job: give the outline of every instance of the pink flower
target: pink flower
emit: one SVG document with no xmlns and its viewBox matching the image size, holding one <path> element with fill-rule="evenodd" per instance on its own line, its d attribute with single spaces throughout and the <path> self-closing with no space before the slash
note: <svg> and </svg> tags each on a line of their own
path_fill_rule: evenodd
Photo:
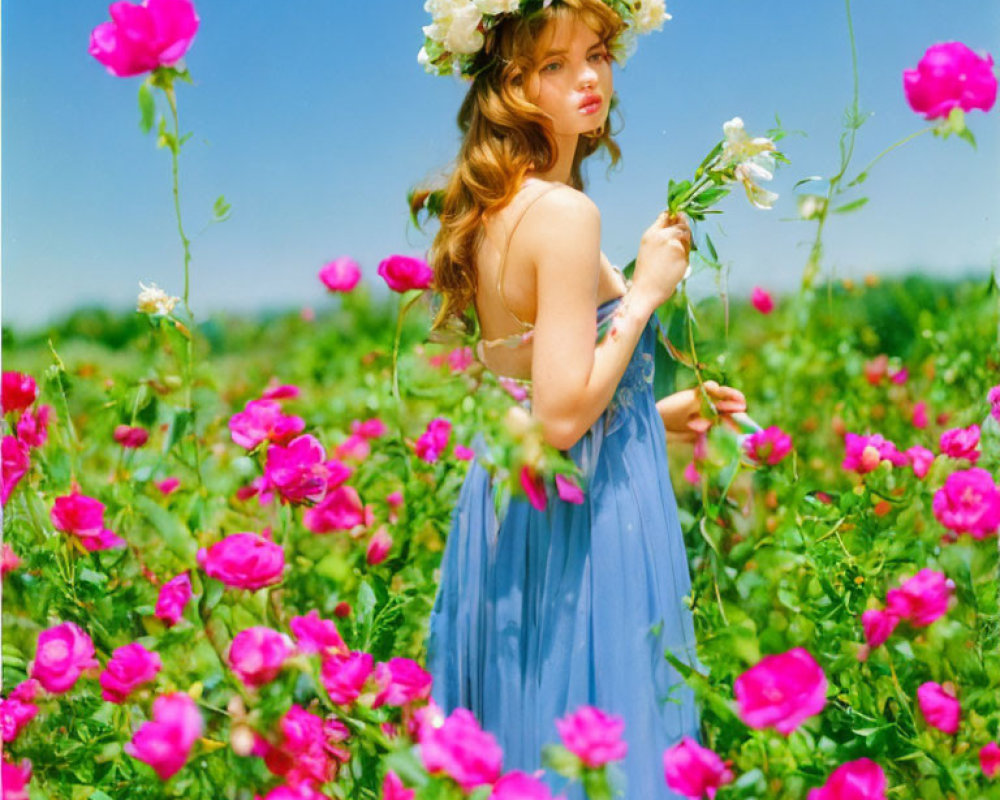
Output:
<svg viewBox="0 0 1000 800">
<path fill-rule="evenodd" d="M 908 369 L 902 366 L 900 369 L 892 372 L 889 375 L 890 380 L 897 385 L 905 384 L 908 378 Z"/>
<path fill-rule="evenodd" d="M 520 402 L 528 397 L 528 392 L 526 388 L 515 380 L 505 376 L 497 378 L 500 385 L 515 401 Z"/>
<path fill-rule="evenodd" d="M 397 490 L 386 496 L 386 502 L 389 507 L 393 509 L 396 509 L 403 505 L 404 500 L 403 493 Z"/>
<path fill-rule="evenodd" d="M 868 435 L 860 435 L 849 432 L 845 433 L 845 458 L 841 465 L 843 469 L 857 471 L 860 475 L 873 471 L 882 460 L 888 460 L 895 466 L 902 466 L 908 464 L 908 458 L 904 453 L 900 453 L 892 442 L 884 439 L 880 434 Z"/>
<path fill-rule="evenodd" d="M 52 410 L 49 405 L 45 404 L 40 406 L 34 414 L 29 408 L 23 412 L 15 427 L 18 439 L 31 447 L 40 447 L 44 445 L 47 439 L 47 432 Z"/>
<path fill-rule="evenodd" d="M 49 693 L 62 693 L 71 689 L 84 671 L 99 667 L 99 663 L 94 657 L 95 649 L 90 637 L 73 622 L 63 622 L 40 632 L 38 637 L 35 657 L 29 669 L 29 676 L 36 679 Z"/>
<path fill-rule="evenodd" d="M 772 727 L 787 736 L 809 717 L 819 713 L 826 705 L 827 680 L 821 667 L 805 649 L 800 647 L 781 654 L 769 655 L 738 677 L 734 683 L 734 693 L 738 706 L 738 713 L 743 722 L 754 729 Z"/>
<path fill-rule="evenodd" d="M 330 650 L 345 654 L 349 652 L 333 621 L 320 618 L 318 610 L 313 609 L 307 615 L 293 617 L 290 622 L 290 627 L 295 637 L 298 651 L 305 654 L 314 653 L 321 653 Z"/>
<path fill-rule="evenodd" d="M 2 546 L 2 556 L 0 556 L 0 575 L 5 575 L 9 572 L 19 567 L 23 560 L 17 555 L 9 544 L 5 542 Z"/>
<path fill-rule="evenodd" d="M 426 262 L 420 259 L 401 255 L 392 255 L 380 262 L 377 272 L 385 281 L 391 290 L 398 292 L 403 292 L 413 289 L 425 289 L 429 287 L 433 276 L 433 272 Z"/>
<path fill-rule="evenodd" d="M 541 477 L 536 475 L 529 465 L 523 465 L 519 475 L 521 485 L 531 505 L 537 510 L 544 511 L 547 505 L 547 496 L 544 483 Z"/>
<path fill-rule="evenodd" d="M 50 513 L 51 521 L 57 530 L 77 536 L 85 548 L 90 551 L 103 550 L 127 545 L 125 541 L 104 527 L 104 505 L 97 500 L 74 491 L 70 494 L 56 498 Z"/>
<path fill-rule="evenodd" d="M 36 679 L 29 679 L 22 682 L 12 691 L 8 697 L 0 702 L 0 731 L 2 731 L 2 741 L 7 742 L 14 741 L 20 732 L 37 714 L 39 710 L 34 702 L 41 684 Z"/>
<path fill-rule="evenodd" d="M 943 574 L 930 569 L 924 568 L 897 589 L 890 590 L 887 595 L 886 602 L 892 613 L 898 617 L 907 619 L 914 627 L 926 627 L 947 612 L 949 601 L 955 591 L 955 583 Z"/>
<path fill-rule="evenodd" d="M 4 757 L 0 766 L 0 786 L 2 786 L 3 800 L 30 800 L 27 786 L 30 780 L 32 767 L 30 760 L 23 758 L 19 765 L 10 762 Z"/>
<path fill-rule="evenodd" d="M 140 685 L 153 680 L 162 667 L 162 662 L 158 653 L 149 651 L 138 641 L 116 648 L 99 680 L 102 690 L 102 699 L 119 704 L 124 703 L 131 692 Z"/>
<path fill-rule="evenodd" d="M 432 774 L 445 773 L 458 784 L 462 791 L 468 793 L 480 786 L 496 783 L 501 773 L 503 752 L 492 735 L 482 730 L 471 711 L 462 707 L 454 709 L 439 727 L 427 726 L 422 729 L 419 744 L 420 756 L 427 771 Z"/>
<path fill-rule="evenodd" d="M 1000 525 L 1000 488 L 995 485 L 989 472 L 980 468 L 973 468 L 955 472 L 948 476 L 944 484 L 934 495 L 932 506 L 934 515 L 942 525 L 957 534 L 968 533 L 975 539 L 980 540 L 996 533 Z"/>
<path fill-rule="evenodd" d="M 334 451 L 335 457 L 339 459 L 347 459 L 359 461 L 364 461 L 370 454 L 371 448 L 367 438 L 359 433 L 353 433 L 337 446 Z"/>
<path fill-rule="evenodd" d="M 453 349 L 448 354 L 447 358 L 452 372 L 455 373 L 463 371 L 469 367 L 474 362 L 474 355 L 471 347 L 467 346 Z"/>
<path fill-rule="evenodd" d="M 192 589 L 188 573 L 184 572 L 171 579 L 161 586 L 159 592 L 154 615 L 171 626 L 177 623 L 182 618 L 184 607 L 192 596 Z"/>
<path fill-rule="evenodd" d="M 912 412 L 912 424 L 919 429 L 925 429 L 928 423 L 927 406 L 926 402 L 919 402 L 914 405 Z"/>
<path fill-rule="evenodd" d="M 576 504 L 583 504 L 585 497 L 583 490 L 571 479 L 560 474 L 556 474 L 555 481 L 558 497 L 565 502 Z"/>
<path fill-rule="evenodd" d="M 247 450 L 251 450 L 267 439 L 274 444 L 284 444 L 301 432 L 305 426 L 304 420 L 296 416 L 285 416 L 279 403 L 271 399 L 247 401 L 243 411 L 233 415 L 228 422 L 233 442 Z"/>
<path fill-rule="evenodd" d="M 274 488 L 284 501 L 292 503 L 316 502 L 322 499 L 326 492 L 329 474 L 325 462 L 325 451 L 322 445 L 314 436 L 307 434 L 293 439 L 287 446 L 273 445 L 268 447 L 266 464 L 264 471 L 264 484 L 267 489 Z"/>
<path fill-rule="evenodd" d="M 246 685 L 257 687 L 270 682 L 278 675 L 286 659 L 292 654 L 293 646 L 288 636 L 265 626 L 255 626 L 240 632 L 233 638 L 228 655 L 229 663 L 233 670 Z"/>
<path fill-rule="evenodd" d="M 380 689 L 371 707 L 376 709 L 382 705 L 401 706 L 415 701 L 429 698 L 432 685 L 432 676 L 413 660 L 401 657 L 395 657 L 386 662 L 381 662 L 376 665 L 374 673 L 375 680 Z"/>
<path fill-rule="evenodd" d="M 453 449 L 454 456 L 457 459 L 465 461 L 469 461 L 475 458 L 475 451 L 472 449 L 460 444 L 456 444 Z"/>
<path fill-rule="evenodd" d="M 931 466 L 935 457 L 932 451 L 919 445 L 915 445 L 904 451 L 910 460 L 913 471 L 916 477 L 921 479 L 925 477 Z"/>
<path fill-rule="evenodd" d="M 148 764 L 154 769 L 161 780 L 167 780 L 184 766 L 193 744 L 202 734 L 203 720 L 194 701 L 182 691 L 159 696 L 152 704 L 153 720 L 142 724 L 129 742 L 124 745 L 124 751 L 129 755 Z"/>
<path fill-rule="evenodd" d="M 112 21 L 99 24 L 91 33 L 89 53 L 113 75 L 121 77 L 133 76 L 165 66 L 171 66 L 181 59 L 188 49 L 198 28 L 199 19 L 190 0 L 144 0 L 141 6 L 125 2 L 114 2 L 108 7 Z"/>
<path fill-rule="evenodd" d="M 384 525 L 378 528 L 369 541 L 366 552 L 366 561 L 369 565 L 374 566 L 385 560 L 392 546 L 393 539 Z"/>
<path fill-rule="evenodd" d="M 1000 385 L 992 387 L 988 392 L 987 399 L 991 407 L 990 412 L 994 419 L 1000 422 Z"/>
<path fill-rule="evenodd" d="M 300 397 L 301 392 L 300 388 L 293 384 L 278 384 L 276 379 L 272 378 L 269 382 L 268 387 L 262 392 L 261 399 L 268 400 L 276 400 Z"/>
<path fill-rule="evenodd" d="M 341 486 L 327 494 L 319 504 L 305 511 L 303 515 L 303 524 L 308 530 L 318 534 L 341 530 L 350 530 L 356 526 L 366 524 L 366 511 L 356 490 L 348 486 Z"/>
<path fill-rule="evenodd" d="M 587 767 L 597 768 L 612 761 L 623 759 L 627 751 L 627 744 L 622 738 L 625 725 L 624 720 L 617 715 L 607 714 L 596 707 L 585 705 L 574 712 L 554 721 L 565 747 L 578 756 Z"/>
<path fill-rule="evenodd" d="M 692 486 L 699 486 L 701 482 L 701 476 L 697 469 L 697 468 L 693 460 L 687 464 L 684 470 L 683 475 L 684 479 Z"/>
<path fill-rule="evenodd" d="M 997 91 L 997 80 L 993 72 L 993 59 L 988 53 L 980 56 L 960 42 L 937 43 L 928 48 L 915 69 L 903 70 L 903 83 L 907 102 L 914 111 L 923 114 L 927 120 L 948 117 L 953 108 L 960 108 L 965 111 L 976 109 L 989 110 L 995 102 Z"/>
<path fill-rule="evenodd" d="M 946 687 L 931 680 L 922 684 L 917 691 L 918 703 L 922 714 L 929 725 L 949 734 L 953 734 L 957 732 L 960 720 L 961 706 L 954 693 L 953 688 L 950 684 Z"/>
<path fill-rule="evenodd" d="M 774 307 L 774 303 L 772 297 L 767 291 L 760 287 L 754 287 L 751 296 L 751 303 L 756 310 L 763 314 L 770 314 Z"/>
<path fill-rule="evenodd" d="M 285 564 L 284 552 L 280 546 L 255 533 L 245 532 L 231 534 L 207 549 L 201 547 L 197 552 L 197 561 L 208 575 L 219 580 L 228 586 L 253 590 L 280 582 Z"/>
<path fill-rule="evenodd" d="M 888 368 L 888 356 L 885 354 L 881 354 L 866 362 L 864 366 L 864 372 L 867 382 L 872 385 L 878 385 L 887 374 Z"/>
<path fill-rule="evenodd" d="M 415 451 L 417 456 L 426 462 L 431 463 L 435 462 L 448 444 L 452 425 L 448 420 L 443 418 L 435 418 L 429 422 L 425 431 L 416 442 Z"/>
<path fill-rule="evenodd" d="M 385 423 L 380 418 L 372 418 L 361 422 L 354 420 L 351 424 L 351 432 L 369 440 L 380 437 L 386 434 L 388 429 Z"/>
<path fill-rule="evenodd" d="M 0 384 L 0 403 L 4 414 L 14 411 L 21 411 L 27 409 L 37 398 L 37 385 L 33 377 L 29 375 L 12 371 L 3 371 L 2 376 L 2 384 Z"/>
<path fill-rule="evenodd" d="M 290 787 L 309 786 L 312 782 L 325 783 L 334 779 L 336 771 L 335 758 L 342 756 L 349 758 L 350 753 L 326 741 L 335 731 L 320 717 L 293 703 L 280 722 L 282 739 L 279 747 L 270 747 L 264 758 L 270 770 L 285 777 Z M 325 795 L 315 794 L 316 800 L 325 800 Z M 343 727 L 339 721 L 333 720 L 334 725 Z"/>
<path fill-rule="evenodd" d="M 488 800 L 553 800 L 551 793 L 547 785 L 539 779 L 543 772 L 539 769 L 534 776 L 517 770 L 513 770 L 502 776 L 494 785 Z M 562 795 L 555 800 L 563 800 Z"/>
<path fill-rule="evenodd" d="M 181 481 L 176 477 L 172 476 L 164 479 L 154 484 L 157 488 L 164 496 L 168 496 L 178 489 Z"/>
<path fill-rule="evenodd" d="M 3 436 L 1 447 L 2 453 L 2 467 L 0 467 L 0 502 L 5 507 L 11 493 L 30 468 L 30 460 L 29 447 L 12 435 Z"/>
<path fill-rule="evenodd" d="M 777 426 L 770 426 L 766 429 L 749 434 L 744 441 L 744 448 L 748 455 L 756 462 L 771 465 L 779 463 L 792 449 L 791 437 Z"/>
<path fill-rule="evenodd" d="M 979 758 L 982 771 L 987 778 L 992 778 L 1000 774 L 1000 745 L 996 742 L 990 742 L 979 749 Z"/>
<path fill-rule="evenodd" d="M 666 750 L 663 755 L 663 762 L 666 784 L 672 790 L 695 800 L 700 800 L 707 794 L 709 798 L 714 798 L 719 787 L 733 780 L 733 774 L 718 755 L 710 749 L 702 747 L 691 737 L 685 735 L 679 743 Z"/>
<path fill-rule="evenodd" d="M 381 788 L 382 794 L 381 800 L 414 800 L 416 789 L 406 789 L 400 778 L 391 769 L 386 772 Z"/>
<path fill-rule="evenodd" d="M 886 800 L 886 781 L 883 770 L 878 764 L 866 758 L 844 763 L 833 772 L 822 787 L 810 790 L 807 800 Z"/>
<path fill-rule="evenodd" d="M 964 458 L 975 464 L 981 454 L 978 449 L 980 438 L 980 427 L 974 424 L 965 429 L 959 428 L 950 429 L 943 432 L 940 437 L 940 447 L 941 453 L 953 458 L 959 459 Z"/>
<path fill-rule="evenodd" d="M 870 648 L 878 647 L 886 641 L 898 624 L 900 618 L 890 611 L 875 609 L 870 609 L 861 614 L 861 618 L 865 639 Z"/>
<path fill-rule="evenodd" d="M 113 434 L 113 439 L 123 447 L 133 449 L 140 447 L 148 441 L 149 433 L 147 430 L 141 427 L 135 427 L 122 424 L 115 427 Z"/>
<path fill-rule="evenodd" d="M 356 261 L 345 255 L 327 263 L 319 270 L 318 277 L 331 292 L 350 292 L 357 284 L 361 277 L 361 270 Z"/>
<path fill-rule="evenodd" d="M 339 704 L 350 704 L 359 697 L 364 686 L 374 668 L 374 660 L 370 653 L 354 651 L 346 655 L 334 654 L 323 659 L 321 674 L 321 680 L 332 701 Z"/>
</svg>

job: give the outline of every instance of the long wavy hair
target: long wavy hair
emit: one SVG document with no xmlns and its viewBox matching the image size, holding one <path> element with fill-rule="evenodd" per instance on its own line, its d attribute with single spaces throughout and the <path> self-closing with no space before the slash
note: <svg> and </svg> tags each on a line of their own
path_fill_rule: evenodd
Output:
<svg viewBox="0 0 1000 800">
<path fill-rule="evenodd" d="M 547 115 L 525 97 L 526 78 L 536 67 L 536 48 L 546 25 L 559 15 L 574 14 L 592 29 L 607 47 L 613 60 L 618 61 L 625 22 L 602 0 L 557 0 L 533 13 L 505 15 L 485 35 L 485 40 L 473 66 L 475 77 L 456 118 L 463 137 L 457 159 L 442 191 L 438 213 L 440 227 L 430 248 L 429 261 L 434 273 L 432 288 L 442 299 L 431 328 L 437 330 L 456 317 L 467 330 L 466 310 L 474 301 L 477 285 L 474 257 L 483 234 L 483 224 L 488 214 L 498 211 L 513 199 L 528 169 L 550 170 L 557 159 L 557 146 Z M 612 169 L 620 160 L 620 149 L 612 138 L 611 125 L 605 124 L 600 137 L 579 136 L 572 164 L 570 186 L 582 190 L 584 186 L 580 165 L 589 156 L 602 148 L 608 153 Z M 609 112 L 617 106 L 617 95 L 612 95 Z"/>
</svg>

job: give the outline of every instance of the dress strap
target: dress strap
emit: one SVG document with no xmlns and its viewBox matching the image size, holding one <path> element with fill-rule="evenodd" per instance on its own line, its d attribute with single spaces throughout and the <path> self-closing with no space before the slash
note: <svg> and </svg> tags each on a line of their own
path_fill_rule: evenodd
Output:
<svg viewBox="0 0 1000 800">
<path fill-rule="evenodd" d="M 497 293 L 501 303 L 506 311 L 516 320 L 523 330 L 530 330 L 533 326 L 529 323 L 523 321 L 510 309 L 505 300 L 502 285 L 507 256 L 512 239 L 517 227 L 532 204 L 553 189 L 565 185 L 558 183 L 552 183 L 530 200 L 521 211 L 516 220 L 506 241 L 498 273 L 497 284 Z"/>
</svg>

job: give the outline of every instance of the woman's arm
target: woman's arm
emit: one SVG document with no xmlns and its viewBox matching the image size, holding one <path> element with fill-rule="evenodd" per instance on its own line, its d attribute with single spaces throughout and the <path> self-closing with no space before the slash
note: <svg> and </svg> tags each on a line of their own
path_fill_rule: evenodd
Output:
<svg viewBox="0 0 1000 800">
<path fill-rule="evenodd" d="M 697 387 L 667 395 L 656 402 L 656 406 L 664 425 L 669 441 L 678 441 L 692 443 L 712 425 L 714 419 L 703 414 L 702 397 Z M 708 399 L 721 419 L 725 419 L 727 415 L 746 411 L 746 401 L 744 395 L 739 391 L 730 387 L 720 386 L 716 381 L 706 381 L 703 385 Z"/>
</svg>

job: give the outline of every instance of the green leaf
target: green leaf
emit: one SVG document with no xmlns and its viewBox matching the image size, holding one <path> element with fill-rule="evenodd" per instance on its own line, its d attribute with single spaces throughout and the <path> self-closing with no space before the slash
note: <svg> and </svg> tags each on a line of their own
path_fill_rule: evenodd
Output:
<svg viewBox="0 0 1000 800">
<path fill-rule="evenodd" d="M 705 243 L 708 248 L 711 257 L 713 261 L 718 262 L 718 254 L 713 242 L 707 233 L 705 236 Z"/>
<path fill-rule="evenodd" d="M 155 100 L 151 88 L 147 82 L 143 82 L 139 87 L 138 96 L 138 100 L 140 112 L 140 120 L 139 125 L 141 130 L 144 134 L 148 134 L 152 128 L 155 114 Z"/>
<path fill-rule="evenodd" d="M 186 563 L 193 563 L 197 549 L 197 543 L 191 533 L 183 523 L 173 515 L 149 498 L 142 495 L 136 495 L 133 501 L 138 512 L 145 516 L 156 531 L 162 536 L 164 544 L 179 558 Z"/>
<path fill-rule="evenodd" d="M 832 209 L 834 213 L 847 213 L 858 209 L 864 206 L 868 202 L 869 198 L 867 197 L 863 197 L 856 200 Z"/>
<path fill-rule="evenodd" d="M 977 149 L 977 146 L 975 138 L 971 131 L 967 127 L 960 130 L 957 134 L 960 138 L 966 141 L 975 149 Z"/>
<path fill-rule="evenodd" d="M 162 452 L 165 456 L 174 445 L 182 439 L 193 418 L 193 413 L 185 408 L 175 413 L 163 445 Z"/>
<path fill-rule="evenodd" d="M 224 195 L 220 195 L 216 200 L 213 206 L 213 222 L 220 222 L 228 219 L 231 209 L 231 205 L 226 202 Z"/>
</svg>

